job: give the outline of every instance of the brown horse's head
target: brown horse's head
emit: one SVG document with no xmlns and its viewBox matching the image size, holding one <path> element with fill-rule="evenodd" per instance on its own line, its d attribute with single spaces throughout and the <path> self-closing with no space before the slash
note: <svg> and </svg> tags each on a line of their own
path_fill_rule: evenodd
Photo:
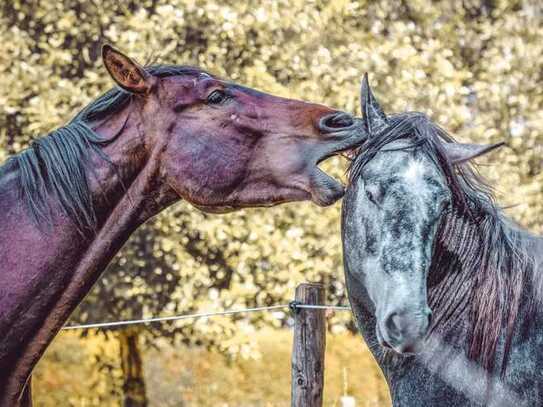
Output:
<svg viewBox="0 0 543 407">
<path fill-rule="evenodd" d="M 162 74 L 156 69 L 143 67 L 110 46 L 104 46 L 103 51 L 104 64 L 115 81 L 138 100 L 142 131 L 145 136 L 148 153 L 160 162 L 160 181 L 192 204 L 206 211 L 218 212 L 256 206 L 268 206 L 286 202 L 310 199 L 321 206 L 332 204 L 343 195 L 343 185 L 318 169 L 318 163 L 336 153 L 352 146 L 356 141 L 358 124 L 350 115 L 321 105 L 277 97 L 222 80 L 196 68 L 185 68 L 182 74 Z"/>
</svg>

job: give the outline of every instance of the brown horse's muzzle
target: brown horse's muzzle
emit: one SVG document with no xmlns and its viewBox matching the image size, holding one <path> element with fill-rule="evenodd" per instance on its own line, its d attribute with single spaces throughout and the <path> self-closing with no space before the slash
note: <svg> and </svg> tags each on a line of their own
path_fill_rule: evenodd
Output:
<svg viewBox="0 0 543 407">
<path fill-rule="evenodd" d="M 347 113 L 343 112 L 335 112 L 328 115 L 322 117 L 319 121 L 318 127 L 321 132 L 326 133 L 336 132 L 339 130 L 343 130 L 351 128 L 355 123 L 353 116 Z"/>
<path fill-rule="evenodd" d="M 326 206 L 332 204 L 342 197 L 344 193 L 344 185 L 318 168 L 318 164 L 335 155 L 351 149 L 358 144 L 362 133 L 360 120 L 345 112 L 338 111 L 334 111 L 319 118 L 316 126 L 321 136 L 318 146 L 312 159 L 312 163 L 313 167 L 310 176 L 310 184 L 309 188 L 312 201 L 321 206 Z"/>
</svg>

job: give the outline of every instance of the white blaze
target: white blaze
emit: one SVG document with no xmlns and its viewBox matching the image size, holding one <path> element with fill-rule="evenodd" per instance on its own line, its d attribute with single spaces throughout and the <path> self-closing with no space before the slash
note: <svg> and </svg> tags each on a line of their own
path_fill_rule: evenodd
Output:
<svg viewBox="0 0 543 407">
<path fill-rule="evenodd" d="M 424 165 L 419 161 L 414 160 L 410 160 L 410 161 L 406 169 L 402 175 L 407 182 L 415 184 L 420 182 L 425 172 Z"/>
</svg>

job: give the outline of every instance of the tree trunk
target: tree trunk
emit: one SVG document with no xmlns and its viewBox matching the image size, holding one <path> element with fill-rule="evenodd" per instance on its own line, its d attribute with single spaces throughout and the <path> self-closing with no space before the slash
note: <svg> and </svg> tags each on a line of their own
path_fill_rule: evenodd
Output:
<svg viewBox="0 0 543 407">
<path fill-rule="evenodd" d="M 141 354 L 139 346 L 139 331 L 130 329 L 124 329 L 119 332 L 119 336 L 121 363 L 123 374 L 123 383 L 124 407 L 147 407 L 147 400 L 145 390 L 145 384 L 143 372 L 143 367 Z"/>
</svg>

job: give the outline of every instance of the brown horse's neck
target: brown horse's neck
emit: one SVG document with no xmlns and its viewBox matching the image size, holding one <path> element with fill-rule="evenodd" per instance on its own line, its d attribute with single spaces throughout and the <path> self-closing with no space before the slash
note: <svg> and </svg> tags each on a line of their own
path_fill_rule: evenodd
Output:
<svg viewBox="0 0 543 407">
<path fill-rule="evenodd" d="M 23 256 L 19 253 L 11 253 L 0 243 L 0 259 L 9 264 L 14 273 L 0 273 L 0 285 L 6 287 L 16 287 L 21 279 L 26 285 L 11 303 L 3 304 L 0 297 L 0 306 L 17 310 L 10 315 L 0 317 L 0 327 L 7 327 L 0 335 L 0 406 L 17 404 L 23 388 L 33 368 L 52 339 L 90 289 L 114 255 L 119 251 L 130 235 L 141 223 L 178 199 L 173 190 L 158 190 L 159 168 L 158 149 L 149 152 L 137 105 L 131 103 L 124 110 L 105 120 L 92 126 L 103 139 L 115 139 L 102 149 L 111 162 L 97 156 L 91 158 L 87 174 L 97 216 L 97 233 L 86 242 L 77 232 L 74 223 L 59 213 L 54 213 L 52 231 L 45 227 L 38 232 L 16 195 L 11 194 L 11 203 L 7 203 L 0 184 L 0 203 L 17 207 L 19 217 L 26 217 L 26 221 L 11 225 L 12 237 L 19 238 L 25 247 L 20 249 L 31 254 L 42 252 L 43 256 Z M 24 342 L 15 341 L 15 337 L 24 338 Z M 29 276 L 18 276 L 22 272 Z"/>
<path fill-rule="evenodd" d="M 140 109 L 137 103 L 131 103 L 127 108 L 110 118 L 100 123 L 93 125 L 94 130 L 104 139 L 114 139 L 113 142 L 103 147 L 103 152 L 108 158 L 109 162 L 98 156 L 93 158 L 94 180 L 91 176 L 90 182 L 100 231 L 104 222 L 115 213 L 117 206 L 123 202 L 132 203 L 131 212 L 138 212 L 137 221 L 135 227 L 162 210 L 178 198 L 174 191 L 166 187 L 160 186 L 159 158 L 160 148 L 150 149 L 148 139 L 145 134 L 146 130 L 141 120 Z M 100 236 L 98 232 L 96 239 Z"/>
</svg>

